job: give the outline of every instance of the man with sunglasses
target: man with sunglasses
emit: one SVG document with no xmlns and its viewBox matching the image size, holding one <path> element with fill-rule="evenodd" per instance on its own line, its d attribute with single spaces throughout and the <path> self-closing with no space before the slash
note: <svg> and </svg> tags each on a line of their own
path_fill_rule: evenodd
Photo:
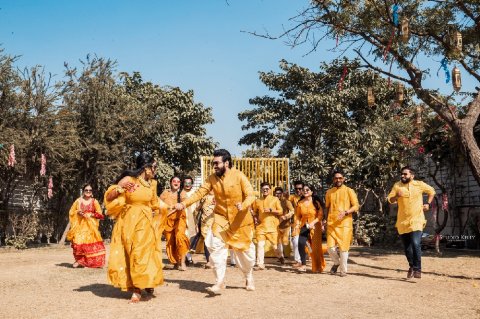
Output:
<svg viewBox="0 0 480 319">
<path fill-rule="evenodd" d="M 327 224 L 327 246 L 330 257 L 334 263 L 330 271 L 332 275 L 337 273 L 337 269 L 340 268 L 340 276 L 345 277 L 347 273 L 348 254 L 353 235 L 353 221 L 352 214 L 358 212 L 359 208 L 359 204 L 357 196 L 354 190 L 344 185 L 345 179 L 344 174 L 338 170 L 333 173 L 333 186 L 327 192 L 325 198 L 325 206 L 328 211 Z M 337 252 L 337 246 L 340 253 Z"/>
<path fill-rule="evenodd" d="M 257 270 L 265 270 L 264 258 L 266 241 L 270 242 L 270 243 L 278 257 L 280 257 L 277 250 L 278 230 L 279 221 L 278 217 L 283 214 L 282 206 L 278 198 L 270 194 L 271 188 L 269 182 L 261 182 L 261 197 L 255 200 L 253 207 L 253 212 L 260 222 L 255 231 L 257 243 Z"/>
<path fill-rule="evenodd" d="M 240 171 L 232 167 L 232 159 L 230 153 L 224 149 L 214 150 L 213 167 L 215 172 L 207 178 L 205 183 L 189 198 L 180 203 L 176 204 L 175 209 L 180 210 L 193 204 L 209 194 L 213 189 L 216 205 L 214 211 L 214 221 L 205 241 L 210 253 L 210 258 L 213 264 L 216 281 L 213 286 L 207 288 L 207 292 L 212 295 L 220 294 L 225 285 L 225 277 L 228 249 L 232 248 L 239 268 L 244 274 L 246 281 L 246 291 L 255 291 L 253 280 L 253 267 L 255 263 L 255 247 L 252 241 L 253 235 L 253 218 L 248 209 L 255 199 L 253 187 L 247 177 Z"/>
<path fill-rule="evenodd" d="M 292 248 L 294 255 L 294 259 L 296 264 L 293 266 L 298 267 L 302 266 L 301 257 L 298 248 L 299 230 L 293 226 L 296 224 L 294 220 L 292 225 L 291 232 L 291 236 Z M 295 193 L 290 195 L 288 199 L 292 204 L 295 210 L 297 205 L 303 194 L 303 190 L 304 184 L 302 181 L 298 180 L 293 182 L 294 186 Z"/>
<path fill-rule="evenodd" d="M 401 168 L 401 180 L 394 185 L 387 198 L 389 203 L 398 203 L 398 208 L 397 221 L 395 225 L 404 245 L 405 254 L 409 264 L 409 269 L 407 273 L 407 278 L 421 278 L 421 236 L 426 223 L 424 212 L 429 210 L 432 201 L 435 195 L 435 189 L 424 182 L 414 180 L 415 170 L 408 166 Z M 428 194 L 427 204 L 423 204 L 423 194 Z"/>
</svg>

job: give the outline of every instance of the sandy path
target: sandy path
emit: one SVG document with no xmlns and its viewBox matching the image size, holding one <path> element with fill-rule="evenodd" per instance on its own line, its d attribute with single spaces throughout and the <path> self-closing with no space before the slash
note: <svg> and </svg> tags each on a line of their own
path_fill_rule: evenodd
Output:
<svg viewBox="0 0 480 319">
<path fill-rule="evenodd" d="M 351 252 L 349 276 L 342 278 L 325 274 L 300 274 L 293 271 L 287 266 L 281 266 L 273 259 L 267 259 L 267 270 L 255 272 L 256 292 L 246 292 L 240 270 L 230 267 L 227 272 L 227 288 L 223 295 L 211 298 L 204 293 L 205 288 L 213 283 L 212 271 L 197 267 L 190 267 L 187 272 L 164 270 L 165 285 L 156 288 L 156 298 L 136 305 L 127 305 L 128 295 L 106 284 L 106 269 L 71 269 L 71 248 L 53 246 L 22 251 L 0 248 L 0 318 L 214 318 L 412 318 L 480 318 L 480 252 L 473 252 L 468 255 L 463 252 L 447 252 L 441 259 L 428 253 L 423 257 L 424 272 L 422 280 L 405 280 L 405 257 L 398 252 L 371 248 L 354 248 Z M 203 256 L 195 254 L 194 259 L 198 264 L 203 264 Z M 327 257 L 327 270 L 332 265 Z"/>
</svg>

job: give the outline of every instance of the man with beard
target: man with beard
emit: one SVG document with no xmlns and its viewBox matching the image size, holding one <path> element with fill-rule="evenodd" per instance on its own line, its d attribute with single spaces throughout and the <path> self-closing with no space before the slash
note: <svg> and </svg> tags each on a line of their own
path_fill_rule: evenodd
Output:
<svg viewBox="0 0 480 319">
<path fill-rule="evenodd" d="M 335 171 L 333 175 L 333 187 L 328 190 L 325 197 L 325 206 L 328 211 L 327 224 L 327 246 L 329 254 L 334 263 L 330 271 L 331 274 L 336 274 L 340 266 L 340 277 L 346 276 L 347 272 L 348 253 L 352 239 L 353 231 L 353 221 L 352 214 L 359 210 L 359 204 L 357 196 L 354 190 L 344 185 L 345 178 L 343 173 L 339 171 Z M 340 257 L 337 251 L 337 245 L 340 252 Z"/>
<path fill-rule="evenodd" d="M 401 169 L 401 178 L 400 182 L 395 183 L 387 198 L 390 203 L 398 202 L 398 210 L 396 227 L 404 245 L 405 254 L 409 264 L 409 269 L 407 274 L 407 278 L 421 278 L 421 238 L 423 230 L 426 224 L 426 220 L 424 215 L 424 211 L 428 211 L 431 203 L 435 195 L 435 191 L 432 187 L 421 181 L 414 180 L 415 171 L 410 166 L 406 166 Z M 424 192 L 428 195 L 427 204 L 423 204 L 423 196 Z"/>
<path fill-rule="evenodd" d="M 214 158 L 212 162 L 215 173 L 209 176 L 206 181 L 191 197 L 176 205 L 176 209 L 180 211 L 198 201 L 213 190 L 216 204 L 214 211 L 214 219 L 211 230 L 208 231 L 205 241 L 209 251 L 214 270 L 216 281 L 214 285 L 207 288 L 208 293 L 213 295 L 220 294 L 225 285 L 225 277 L 228 249 L 232 248 L 238 266 L 245 276 L 246 282 L 246 291 L 255 291 L 253 280 L 253 267 L 255 263 L 255 247 L 252 241 L 253 235 L 253 218 L 248 209 L 255 199 L 254 190 L 247 177 L 240 171 L 232 167 L 231 154 L 225 149 L 214 150 Z"/>
</svg>

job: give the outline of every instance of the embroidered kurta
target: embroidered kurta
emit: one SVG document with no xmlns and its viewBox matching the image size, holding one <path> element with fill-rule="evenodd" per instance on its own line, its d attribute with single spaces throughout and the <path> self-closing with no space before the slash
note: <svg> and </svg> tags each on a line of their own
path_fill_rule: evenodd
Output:
<svg viewBox="0 0 480 319">
<path fill-rule="evenodd" d="M 387 198 L 390 203 L 392 203 L 391 198 L 399 195 L 399 191 L 403 194 L 397 200 L 398 206 L 398 210 L 396 226 L 399 234 L 409 233 L 415 231 L 423 230 L 426 224 L 426 221 L 423 210 L 423 194 L 431 195 L 435 195 L 435 189 L 422 181 L 413 180 L 405 184 L 401 182 L 395 183 Z"/>
<path fill-rule="evenodd" d="M 132 192 L 127 191 L 111 201 L 107 200 L 108 194 L 118 186 L 113 184 L 106 192 L 104 201 L 107 209 L 107 214 L 116 220 L 112 233 L 107 276 L 109 283 L 124 290 L 129 290 L 133 288 L 152 288 L 163 283 L 162 247 L 159 223 L 167 213 L 167 205 L 159 201 L 156 192 L 156 181 L 151 181 L 151 187 L 143 186 L 138 179 L 131 177 L 131 181 L 137 186 Z"/>
<path fill-rule="evenodd" d="M 216 203 L 214 214 L 214 221 L 212 225 L 212 231 L 213 235 L 223 240 L 228 245 L 233 248 L 245 251 L 249 249 L 252 242 L 253 232 L 253 219 L 247 208 L 255 201 L 254 190 L 247 177 L 240 171 L 234 168 L 232 168 L 221 177 L 219 177 L 215 174 L 210 175 L 202 186 L 189 198 L 182 203 L 188 207 L 205 196 L 213 189 Z M 242 209 L 240 212 L 235 205 L 242 202 Z"/>
<path fill-rule="evenodd" d="M 359 210 L 359 204 L 357 196 L 354 190 L 344 185 L 340 187 L 333 187 L 328 190 L 325 197 L 325 205 L 328 210 L 327 229 L 327 247 L 333 247 L 338 245 L 340 250 L 345 252 L 349 250 L 353 236 L 353 221 L 352 214 L 347 215 L 340 220 L 338 219 L 338 215 L 342 212 L 353 208 L 355 212 Z"/>
<path fill-rule="evenodd" d="M 73 249 L 73 254 L 76 262 L 84 267 L 99 268 L 103 267 L 105 262 L 105 248 L 99 229 L 99 220 L 104 218 L 100 205 L 96 199 L 92 199 L 89 204 L 84 205 L 81 198 L 78 198 L 73 204 L 69 212 L 70 229 L 67 234 L 67 239 L 71 241 L 71 245 Z M 86 215 L 82 216 L 76 212 L 80 210 Z"/>
</svg>

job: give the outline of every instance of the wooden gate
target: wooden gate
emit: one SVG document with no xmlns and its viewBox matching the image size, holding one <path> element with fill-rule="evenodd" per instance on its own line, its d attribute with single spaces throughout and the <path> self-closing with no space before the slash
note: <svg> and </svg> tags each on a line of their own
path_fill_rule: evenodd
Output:
<svg viewBox="0 0 480 319">
<path fill-rule="evenodd" d="M 260 184 L 265 181 L 270 183 L 273 188 L 279 186 L 286 190 L 290 190 L 289 185 L 289 158 L 232 158 L 232 165 L 244 173 L 249 179 L 258 196 L 259 195 L 260 189 Z M 204 182 L 208 176 L 214 173 L 213 166 L 211 165 L 213 158 L 212 156 L 201 156 L 201 173 L 202 181 Z"/>
</svg>

